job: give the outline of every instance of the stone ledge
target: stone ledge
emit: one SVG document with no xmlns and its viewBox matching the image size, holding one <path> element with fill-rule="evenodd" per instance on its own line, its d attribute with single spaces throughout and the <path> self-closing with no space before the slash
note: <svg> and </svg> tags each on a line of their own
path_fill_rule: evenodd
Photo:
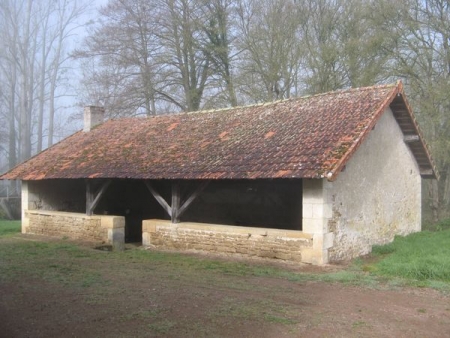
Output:
<svg viewBox="0 0 450 338">
<path fill-rule="evenodd" d="M 286 240 L 292 239 L 299 240 L 303 240 L 307 241 L 312 240 L 313 236 L 298 230 L 283 230 L 267 228 L 248 227 L 216 224 L 203 223 L 185 222 L 174 224 L 167 220 L 162 220 L 152 219 L 152 220 L 143 220 L 142 231 L 144 232 L 148 232 L 152 233 L 157 231 L 159 227 L 163 227 L 170 228 L 170 230 L 181 230 L 185 229 L 188 230 L 211 231 L 215 233 L 221 232 L 234 234 L 245 235 L 250 237 L 254 236 L 282 238 Z"/>
<path fill-rule="evenodd" d="M 313 236 L 300 231 L 236 226 L 187 222 L 174 224 L 167 220 L 143 220 L 143 247 L 163 247 L 168 249 L 187 250 L 196 250 L 219 253 L 234 254 L 272 258 L 299 262 L 303 262 L 303 253 L 306 248 L 310 257 L 313 252 L 315 256 L 320 254 L 313 249 Z M 311 262 L 321 264 L 323 259 L 308 257 Z"/>
<path fill-rule="evenodd" d="M 21 221 L 27 223 L 26 232 L 31 233 L 44 234 L 52 236 L 67 236 L 73 239 L 80 239 L 97 242 L 105 242 L 113 245 L 115 250 L 123 250 L 124 242 L 125 220 L 124 216 L 98 215 L 89 216 L 85 214 L 77 213 L 54 211 L 44 210 L 24 210 L 25 219 Z"/>
</svg>

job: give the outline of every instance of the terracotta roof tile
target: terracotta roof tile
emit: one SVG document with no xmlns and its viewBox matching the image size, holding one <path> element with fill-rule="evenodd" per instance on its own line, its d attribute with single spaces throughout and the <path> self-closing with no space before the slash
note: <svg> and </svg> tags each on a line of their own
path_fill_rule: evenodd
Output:
<svg viewBox="0 0 450 338">
<path fill-rule="evenodd" d="M 29 180 L 67 178 L 125 178 L 148 179 L 198 179 L 287 178 L 315 178 L 327 176 L 330 180 L 336 176 L 385 110 L 398 95 L 403 95 L 402 84 L 387 85 L 345 90 L 312 96 L 285 100 L 266 104 L 220 110 L 143 118 L 127 118 L 108 121 L 88 132 L 78 132 L 13 169 L 0 178 Z M 425 144 L 422 148 L 429 160 L 429 166 L 434 170 L 433 164 Z M 417 126 L 408 105 L 404 101 L 413 124 Z"/>
</svg>

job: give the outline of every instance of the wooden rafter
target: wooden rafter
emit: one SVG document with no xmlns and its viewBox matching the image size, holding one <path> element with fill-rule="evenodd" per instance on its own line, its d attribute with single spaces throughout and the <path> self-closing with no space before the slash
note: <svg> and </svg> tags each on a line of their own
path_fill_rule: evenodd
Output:
<svg viewBox="0 0 450 338">
<path fill-rule="evenodd" d="M 152 195 L 156 200 L 163 208 L 167 213 L 171 218 L 172 216 L 172 210 L 171 208 L 165 200 L 153 187 L 149 181 L 145 181 L 145 184 Z"/>
<path fill-rule="evenodd" d="M 209 183 L 210 182 L 208 179 L 207 181 L 203 181 L 197 188 L 186 200 L 179 209 L 178 212 L 178 217 L 182 217 L 181 216 L 188 208 L 191 204 L 200 194 L 206 187 Z"/>
<path fill-rule="evenodd" d="M 192 203 L 200 194 L 203 191 L 210 181 L 203 181 L 189 196 L 182 204 L 181 201 L 181 194 L 180 183 L 177 181 L 172 182 L 172 189 L 171 204 L 170 206 L 162 196 L 157 192 L 149 181 L 145 181 L 145 184 L 152 195 L 163 208 L 167 213 L 171 219 L 172 223 L 179 223 L 181 215 L 185 212 Z"/>
<path fill-rule="evenodd" d="M 422 169 L 421 168 L 420 173 L 422 177 L 433 178 L 434 172 L 432 169 Z"/>
<path fill-rule="evenodd" d="M 404 142 L 406 143 L 419 142 L 420 140 L 419 135 L 404 135 Z"/>
</svg>

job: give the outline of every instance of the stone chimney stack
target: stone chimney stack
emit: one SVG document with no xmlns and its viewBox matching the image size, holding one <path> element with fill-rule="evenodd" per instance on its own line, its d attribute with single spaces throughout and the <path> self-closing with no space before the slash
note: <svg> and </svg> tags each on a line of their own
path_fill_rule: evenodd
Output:
<svg viewBox="0 0 450 338">
<path fill-rule="evenodd" d="M 84 126 L 83 130 L 84 132 L 88 132 L 94 128 L 96 126 L 100 124 L 104 121 L 104 115 L 105 111 L 104 107 L 92 106 L 86 106 L 84 109 Z"/>
</svg>

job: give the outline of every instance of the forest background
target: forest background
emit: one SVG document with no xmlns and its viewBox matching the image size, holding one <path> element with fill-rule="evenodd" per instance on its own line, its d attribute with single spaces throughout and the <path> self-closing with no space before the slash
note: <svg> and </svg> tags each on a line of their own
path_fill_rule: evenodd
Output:
<svg viewBox="0 0 450 338">
<path fill-rule="evenodd" d="M 0 173 L 7 170 L 81 128 L 81 112 L 84 105 L 103 105 L 109 117 L 164 114 L 258 103 L 348 88 L 403 81 L 409 99 L 439 170 L 440 179 L 424 181 L 423 197 L 426 218 L 435 219 L 450 217 L 450 2 L 442 0 L 109 0 L 0 0 Z"/>
</svg>

